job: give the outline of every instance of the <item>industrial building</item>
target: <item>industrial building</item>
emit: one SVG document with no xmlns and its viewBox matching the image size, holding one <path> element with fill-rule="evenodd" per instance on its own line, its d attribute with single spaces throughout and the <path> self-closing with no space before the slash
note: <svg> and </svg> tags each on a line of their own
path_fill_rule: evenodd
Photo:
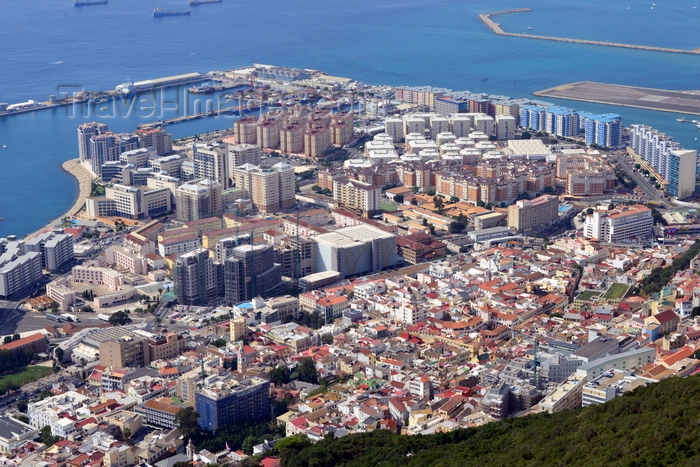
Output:
<svg viewBox="0 0 700 467">
<path fill-rule="evenodd" d="M 322 234 L 315 237 L 317 266 L 317 271 L 337 271 L 341 278 L 377 272 L 395 266 L 398 260 L 397 256 L 396 235 L 384 231 L 367 225 L 358 225 L 339 229 L 333 232 Z"/>
</svg>

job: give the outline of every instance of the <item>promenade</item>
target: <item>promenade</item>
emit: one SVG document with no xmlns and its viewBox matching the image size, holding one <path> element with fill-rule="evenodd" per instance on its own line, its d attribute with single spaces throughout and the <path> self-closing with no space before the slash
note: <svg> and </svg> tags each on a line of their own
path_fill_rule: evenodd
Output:
<svg viewBox="0 0 700 467">
<path fill-rule="evenodd" d="M 43 232 L 53 229 L 55 225 L 59 223 L 66 217 L 75 217 L 84 208 L 86 198 L 90 196 L 92 189 L 92 182 L 94 178 L 90 171 L 81 165 L 78 159 L 72 159 L 62 163 L 62 169 L 70 174 L 77 180 L 79 187 L 79 191 L 78 196 L 75 202 L 65 214 L 49 223 L 41 229 L 31 234 L 27 235 L 27 239 L 33 237 Z"/>
<path fill-rule="evenodd" d="M 514 13 L 531 12 L 530 8 L 518 8 L 488 13 L 479 15 L 480 20 L 486 24 L 497 35 L 513 37 L 534 39 L 590 45 L 634 49 L 658 52 L 700 55 L 700 49 L 696 48 L 691 50 L 649 46 L 621 43 L 578 39 L 561 37 L 505 32 L 498 23 L 494 22 L 491 18 L 495 16 Z"/>
</svg>

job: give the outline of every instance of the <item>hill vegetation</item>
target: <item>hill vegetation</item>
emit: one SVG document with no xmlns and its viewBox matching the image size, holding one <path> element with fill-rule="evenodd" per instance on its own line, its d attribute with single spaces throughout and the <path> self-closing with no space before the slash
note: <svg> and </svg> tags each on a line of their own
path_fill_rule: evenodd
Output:
<svg viewBox="0 0 700 467">
<path fill-rule="evenodd" d="M 424 436 L 402 436 L 384 431 L 351 435 L 336 439 L 328 439 L 312 444 L 302 436 L 295 436 L 279 441 L 276 447 L 285 467 L 382 466 L 520 466 L 627 465 L 700 465 L 700 376 L 684 379 L 674 378 L 639 388 L 606 404 L 577 410 L 509 419 L 480 427 Z"/>
</svg>

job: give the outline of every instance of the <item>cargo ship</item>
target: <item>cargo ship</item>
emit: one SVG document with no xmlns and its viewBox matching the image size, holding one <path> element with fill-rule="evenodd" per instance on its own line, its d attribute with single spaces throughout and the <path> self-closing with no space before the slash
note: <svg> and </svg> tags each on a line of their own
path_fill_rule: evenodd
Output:
<svg viewBox="0 0 700 467">
<path fill-rule="evenodd" d="M 103 5 L 108 4 L 108 0 L 74 0 L 73 2 L 75 7 L 89 6 L 98 5 Z"/>
<path fill-rule="evenodd" d="M 174 11 L 166 11 L 159 8 L 155 8 L 153 11 L 153 15 L 154 17 L 158 17 L 177 16 L 189 15 L 192 13 L 188 10 Z"/>
<path fill-rule="evenodd" d="M 205 4 L 222 3 L 222 0 L 189 0 L 189 5 L 201 5 Z"/>
</svg>

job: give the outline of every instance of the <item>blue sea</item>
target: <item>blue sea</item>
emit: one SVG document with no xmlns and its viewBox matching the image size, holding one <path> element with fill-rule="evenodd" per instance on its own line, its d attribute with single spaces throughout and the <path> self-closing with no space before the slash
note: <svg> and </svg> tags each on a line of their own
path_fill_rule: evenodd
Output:
<svg viewBox="0 0 700 467">
<path fill-rule="evenodd" d="M 141 80 L 197 71 L 220 70 L 260 63 L 319 69 L 334 75 L 352 77 L 371 84 L 428 85 L 528 98 L 533 91 L 573 81 L 585 80 L 671 89 L 692 89 L 700 76 L 700 57 L 496 36 L 478 20 L 477 14 L 527 6 L 532 12 L 498 16 L 497 20 L 507 32 L 524 32 L 531 26 L 537 34 L 690 49 L 700 47 L 700 9 L 694 9 L 700 0 L 666 0 L 651 8 L 653 2 L 636 0 L 539 1 L 451 0 L 356 0 L 352 2 L 262 0 L 257 2 L 226 0 L 219 4 L 192 6 L 190 16 L 152 18 L 151 9 L 187 9 L 186 0 L 110 0 L 109 5 L 74 8 L 71 0 L 24 0 L 20 2 L 0 2 L 0 102 L 16 103 L 74 91 L 110 89 L 128 79 Z M 0 118 L 0 160 L 0 236 L 28 234 L 67 211 L 78 193 L 74 179 L 59 169 L 62 162 L 77 156 L 76 126 L 85 121 L 102 120 L 116 131 L 131 131 L 140 123 L 174 115 L 160 111 L 161 95 L 145 97 L 154 100 L 157 112 L 117 112 L 62 108 Z M 570 101 L 556 101 L 580 110 L 621 113 L 624 124 L 646 123 L 664 131 L 689 148 L 699 148 L 695 126 L 674 121 L 680 115 Z M 230 127 L 233 119 L 220 117 L 166 127 L 176 137 Z M 167 90 L 166 101 L 173 103 L 183 90 Z"/>
</svg>

